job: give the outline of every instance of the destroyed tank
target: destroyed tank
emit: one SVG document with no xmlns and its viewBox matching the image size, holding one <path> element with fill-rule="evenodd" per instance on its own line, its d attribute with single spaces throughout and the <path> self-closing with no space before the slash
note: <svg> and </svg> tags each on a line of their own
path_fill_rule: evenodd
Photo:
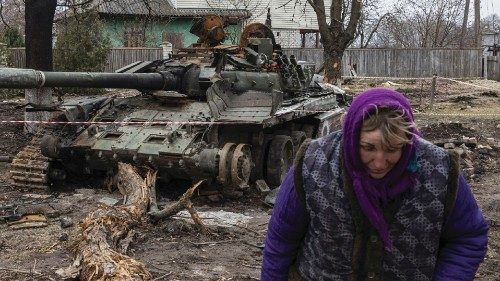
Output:
<svg viewBox="0 0 500 281">
<path fill-rule="evenodd" d="M 73 172 L 91 174 L 99 171 L 112 173 L 119 161 L 141 166 L 146 165 L 158 170 L 159 179 L 185 179 L 190 180 L 207 179 L 208 184 L 228 193 L 239 193 L 253 183 L 275 187 L 282 182 L 298 148 L 305 139 L 323 136 L 340 127 L 340 119 L 348 100 L 347 95 L 338 88 L 321 81 L 314 71 L 314 65 L 298 61 L 292 56 L 283 55 L 269 28 L 261 24 L 253 24 L 243 31 L 241 41 L 243 45 L 235 46 L 219 45 L 222 39 L 220 26 L 199 25 L 208 39 L 191 47 L 184 49 L 164 60 L 137 62 L 120 69 L 115 73 L 44 72 L 26 69 L 0 69 L 0 88 L 78 87 L 83 88 L 120 88 L 140 90 L 140 94 L 128 97 L 107 96 L 99 97 L 82 97 L 62 102 L 55 110 L 59 112 L 45 128 L 45 135 L 36 139 L 36 143 L 23 149 L 12 162 L 11 171 L 14 184 L 21 187 L 45 187 Z M 30 110 L 48 110 L 43 108 Z"/>
</svg>

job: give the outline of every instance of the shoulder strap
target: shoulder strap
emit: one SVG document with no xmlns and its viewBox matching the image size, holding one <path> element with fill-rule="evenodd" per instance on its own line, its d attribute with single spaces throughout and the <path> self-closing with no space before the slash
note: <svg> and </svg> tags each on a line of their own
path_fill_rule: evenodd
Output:
<svg viewBox="0 0 500 281">
<path fill-rule="evenodd" d="M 302 170 L 304 159 L 305 154 L 311 142 L 311 139 L 306 139 L 300 146 L 296 154 L 294 162 L 294 186 L 297 193 L 298 197 L 300 200 L 304 205 L 305 207 L 305 192 L 303 186 Z"/>
<path fill-rule="evenodd" d="M 445 201 L 444 212 L 444 219 L 446 220 L 451 213 L 453 209 L 456 200 L 458 188 L 458 183 L 460 164 L 460 160 L 459 156 L 456 152 L 452 150 L 448 150 L 450 158 L 450 162 L 448 175 L 447 188 L 447 192 Z"/>
</svg>

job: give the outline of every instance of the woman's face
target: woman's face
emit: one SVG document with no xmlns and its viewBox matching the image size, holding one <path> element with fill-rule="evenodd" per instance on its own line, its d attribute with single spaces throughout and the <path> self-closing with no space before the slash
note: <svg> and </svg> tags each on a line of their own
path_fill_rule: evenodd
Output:
<svg viewBox="0 0 500 281">
<path fill-rule="evenodd" d="M 394 144 L 389 147 L 383 145 L 382 142 L 383 139 L 381 130 L 377 130 L 371 131 L 361 131 L 360 138 L 360 146 L 359 151 L 362 163 L 369 174 L 372 178 L 379 179 L 383 178 L 401 158 L 404 143 L 400 143 Z"/>
</svg>

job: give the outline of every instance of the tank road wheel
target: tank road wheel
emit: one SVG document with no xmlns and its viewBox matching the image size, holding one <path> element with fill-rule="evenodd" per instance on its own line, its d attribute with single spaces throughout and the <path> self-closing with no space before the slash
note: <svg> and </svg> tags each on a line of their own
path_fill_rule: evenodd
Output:
<svg viewBox="0 0 500 281">
<path fill-rule="evenodd" d="M 233 186 L 239 189 L 244 189 L 248 187 L 248 183 L 250 176 L 252 167 L 251 152 L 250 147 L 245 144 L 238 144 L 232 156 L 231 169 L 231 182 Z"/>
<path fill-rule="evenodd" d="M 240 191 L 247 188 L 252 168 L 252 159 L 250 147 L 246 144 L 226 143 L 219 153 L 219 165 L 218 180 L 223 188 L 222 190 L 224 194 L 230 197 L 239 197 L 244 194 Z"/>
<path fill-rule="evenodd" d="M 226 143 L 222 149 L 219 154 L 219 165 L 218 180 L 221 184 L 225 186 L 229 184 L 230 178 L 230 174 L 229 172 L 233 153 L 236 147 L 236 144 L 232 143 Z"/>
<path fill-rule="evenodd" d="M 267 175 L 267 181 L 269 185 L 274 186 L 279 186 L 284 179 L 287 172 L 290 166 L 292 165 L 294 152 L 292 138 L 288 136 L 284 135 L 277 135 L 272 139 L 267 156 L 267 165 L 266 169 Z"/>
</svg>

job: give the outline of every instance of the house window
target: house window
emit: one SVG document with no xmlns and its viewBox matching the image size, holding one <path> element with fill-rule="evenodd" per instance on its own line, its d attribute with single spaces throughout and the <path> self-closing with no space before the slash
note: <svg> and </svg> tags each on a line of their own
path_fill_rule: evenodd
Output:
<svg viewBox="0 0 500 281">
<path fill-rule="evenodd" d="M 124 36 L 124 47 L 144 47 L 145 45 L 145 37 L 144 30 L 143 30 L 139 28 L 129 28 L 125 31 Z"/>
<path fill-rule="evenodd" d="M 171 43 L 174 50 L 175 49 L 184 48 L 183 35 L 182 33 L 170 32 L 164 32 L 162 35 L 162 41 Z"/>
<path fill-rule="evenodd" d="M 319 32 L 315 30 L 300 30 L 301 40 L 301 48 L 317 48 L 321 47 L 320 38 Z"/>
</svg>

